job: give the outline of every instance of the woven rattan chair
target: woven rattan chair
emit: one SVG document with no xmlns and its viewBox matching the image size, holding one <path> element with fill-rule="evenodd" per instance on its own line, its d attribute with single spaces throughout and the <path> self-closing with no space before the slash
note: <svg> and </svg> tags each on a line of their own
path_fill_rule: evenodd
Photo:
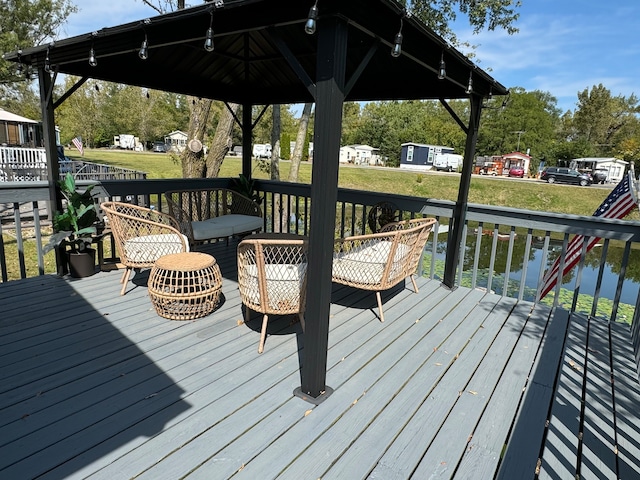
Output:
<svg viewBox="0 0 640 480">
<path fill-rule="evenodd" d="M 304 329 L 304 316 L 307 274 L 307 254 L 308 242 L 305 238 L 288 239 L 286 234 L 280 235 L 285 238 L 277 238 L 278 234 L 251 236 L 239 243 L 238 250 L 238 284 L 242 302 L 245 306 L 245 321 L 249 320 L 251 310 L 263 313 L 263 319 L 258 353 L 263 353 L 269 315 L 278 315 L 297 314 Z"/>
<path fill-rule="evenodd" d="M 189 245 L 188 238 L 180 233 L 178 224 L 171 216 L 148 208 L 120 202 L 105 202 L 100 205 L 106 215 L 108 226 L 111 230 L 121 262 L 126 268 L 121 279 L 122 287 L 120 294 L 124 296 L 132 269 L 147 268 L 152 267 L 157 259 L 164 255 L 189 251 Z"/>
<path fill-rule="evenodd" d="M 333 258 L 332 277 L 334 282 L 356 288 L 375 291 L 379 310 L 380 321 L 384 321 L 384 316 L 380 292 L 395 286 L 407 277 L 411 278 L 415 293 L 419 291 L 413 276 L 417 270 L 422 252 L 437 219 L 423 218 L 386 224 L 379 233 L 347 237 L 336 241 Z"/>
</svg>

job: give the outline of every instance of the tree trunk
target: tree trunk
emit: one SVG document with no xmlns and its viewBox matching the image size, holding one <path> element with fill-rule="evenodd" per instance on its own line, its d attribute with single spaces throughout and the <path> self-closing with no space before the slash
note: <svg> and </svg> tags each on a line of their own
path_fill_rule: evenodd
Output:
<svg viewBox="0 0 640 480">
<path fill-rule="evenodd" d="M 289 173 L 288 181 L 293 182 L 298 182 L 298 179 L 300 163 L 302 159 L 304 146 L 309 124 L 312 107 L 312 103 L 305 103 L 300 119 L 298 131 L 294 151 L 291 158 L 290 172 Z"/>
<path fill-rule="evenodd" d="M 270 179 L 280 181 L 280 170 L 279 166 L 280 150 L 281 113 L 280 105 L 272 105 L 272 121 L 271 144 L 272 146 L 270 172 Z M 283 207 L 280 195 L 274 197 L 273 212 L 278 212 L 279 221 L 274 222 L 274 231 L 277 232 L 286 231 L 286 225 L 287 219 L 283 212 Z"/>
<path fill-rule="evenodd" d="M 206 166 L 203 151 L 194 152 L 188 147 L 191 140 L 199 140 L 202 145 L 212 103 L 212 100 L 192 97 L 190 97 L 191 101 L 190 110 L 190 117 L 187 140 L 187 148 L 180 154 L 183 178 L 201 178 L 205 176 Z"/>
<path fill-rule="evenodd" d="M 239 104 L 228 104 L 233 113 L 226 107 L 222 110 L 220 116 L 212 143 L 206 158 L 206 178 L 214 178 L 218 177 L 225 156 L 231 147 L 232 139 L 231 135 L 234 123 L 234 114 L 238 114 Z"/>
<path fill-rule="evenodd" d="M 272 123 L 271 144 L 272 146 L 270 176 L 271 180 L 280 180 L 280 171 L 279 167 L 280 151 L 281 118 L 281 114 L 280 105 L 272 105 Z"/>
</svg>

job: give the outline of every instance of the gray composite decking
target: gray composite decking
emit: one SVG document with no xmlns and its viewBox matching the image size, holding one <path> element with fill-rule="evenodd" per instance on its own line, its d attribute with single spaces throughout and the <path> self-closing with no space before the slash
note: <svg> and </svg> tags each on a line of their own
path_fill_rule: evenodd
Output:
<svg viewBox="0 0 640 480">
<path fill-rule="evenodd" d="M 419 278 L 420 293 L 413 293 L 410 282 L 384 294 L 385 322 L 377 320 L 374 294 L 335 286 L 331 309 L 327 383 L 335 392 L 317 407 L 293 395 L 299 384 L 305 338 L 300 325 L 288 317 L 275 317 L 270 323 L 264 354 L 258 355 L 260 315 L 244 324 L 236 282 L 234 242 L 206 247 L 216 256 L 223 272 L 223 302 L 211 316 L 181 323 L 157 317 L 147 296 L 145 272 L 136 275 L 125 297 L 119 297 L 119 271 L 101 272 L 87 279 L 73 280 L 47 276 L 0 284 L 0 478 L 191 479 L 303 479 L 552 478 L 637 478 L 640 474 L 640 392 L 628 327 L 470 289 L 447 290 L 436 281 Z"/>
</svg>

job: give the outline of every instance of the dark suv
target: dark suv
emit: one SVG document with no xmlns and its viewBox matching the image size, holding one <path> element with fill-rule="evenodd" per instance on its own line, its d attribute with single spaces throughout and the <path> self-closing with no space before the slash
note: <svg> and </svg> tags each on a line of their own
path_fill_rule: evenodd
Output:
<svg viewBox="0 0 640 480">
<path fill-rule="evenodd" d="M 591 185 L 592 179 L 590 175 L 581 173 L 576 170 L 564 167 L 546 167 L 540 175 L 540 179 L 549 183 L 553 183 L 558 182 L 576 184 L 583 186 Z"/>
</svg>

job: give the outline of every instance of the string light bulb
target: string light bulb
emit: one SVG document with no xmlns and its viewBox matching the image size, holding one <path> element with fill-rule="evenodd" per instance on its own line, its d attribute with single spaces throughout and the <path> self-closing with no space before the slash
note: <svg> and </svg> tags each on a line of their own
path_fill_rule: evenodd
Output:
<svg viewBox="0 0 640 480">
<path fill-rule="evenodd" d="M 446 64 L 444 60 L 444 52 L 442 52 L 439 66 L 438 75 L 438 79 L 442 80 L 446 78 Z"/>
<path fill-rule="evenodd" d="M 48 73 L 52 72 L 51 71 L 51 66 L 49 52 L 50 54 L 50 47 L 48 47 L 44 63 L 44 71 Z"/>
<path fill-rule="evenodd" d="M 467 89 L 466 87 L 466 92 L 467 94 L 471 94 L 473 91 L 473 83 L 472 72 L 470 72 L 470 74 Z"/>
<path fill-rule="evenodd" d="M 145 32 L 145 37 L 143 41 L 142 42 L 141 47 L 138 53 L 140 59 L 145 60 L 149 59 L 148 58 L 148 40 L 147 35 Z"/>
<path fill-rule="evenodd" d="M 89 53 L 89 59 L 88 61 L 90 66 L 92 67 L 96 67 L 97 65 L 97 61 L 95 53 L 93 46 L 92 46 Z"/>
<path fill-rule="evenodd" d="M 210 25 L 206 33 L 204 45 L 204 49 L 208 52 L 210 52 L 214 51 L 214 32 L 212 27 L 213 21 L 213 14 L 211 11 L 210 16 Z"/>
<path fill-rule="evenodd" d="M 317 0 L 311 8 L 310 8 L 307 21 L 305 24 L 305 32 L 310 35 L 314 34 L 316 30 L 316 23 L 318 16 Z"/>
<path fill-rule="evenodd" d="M 401 17 L 400 22 L 400 29 L 396 35 L 395 34 L 394 45 L 391 51 L 391 56 L 395 58 L 397 58 L 401 55 L 402 51 L 402 45 L 403 39 L 402 30 L 403 24 L 403 20 Z"/>
</svg>

